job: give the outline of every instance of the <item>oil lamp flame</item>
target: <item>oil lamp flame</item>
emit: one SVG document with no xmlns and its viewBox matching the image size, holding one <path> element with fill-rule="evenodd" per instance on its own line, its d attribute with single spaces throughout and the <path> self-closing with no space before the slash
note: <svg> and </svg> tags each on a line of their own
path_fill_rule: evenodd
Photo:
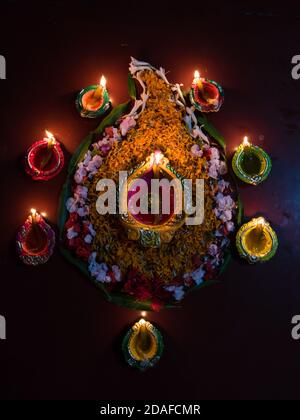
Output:
<svg viewBox="0 0 300 420">
<path fill-rule="evenodd" d="M 105 79 L 104 75 L 102 75 L 100 81 L 100 86 L 104 89 L 106 86 L 106 77 Z"/>
<path fill-rule="evenodd" d="M 257 225 L 262 228 L 266 225 L 266 222 L 264 218 L 263 217 L 259 217 L 257 220 Z"/>
<path fill-rule="evenodd" d="M 36 209 L 32 208 L 30 211 L 30 213 L 29 220 L 32 221 L 30 222 L 34 224 L 37 220 L 37 216 L 38 214 Z"/>
<path fill-rule="evenodd" d="M 200 79 L 200 72 L 197 70 L 195 70 L 194 74 L 194 78 L 195 80 Z"/>
<path fill-rule="evenodd" d="M 51 131 L 45 130 L 46 134 L 49 139 L 54 139 L 54 135 L 50 132 Z"/>
<path fill-rule="evenodd" d="M 145 318 L 147 313 L 145 312 L 147 311 L 142 311 L 141 314 L 142 317 Z"/>
<path fill-rule="evenodd" d="M 154 156 L 154 161 L 157 166 L 161 161 L 163 156 L 163 154 L 159 151 L 155 151 Z"/>
<path fill-rule="evenodd" d="M 30 213 L 25 222 L 17 233 L 17 251 L 20 258 L 25 264 L 34 266 L 45 263 L 50 257 L 52 255 L 55 243 L 55 234 L 51 227 L 47 224 L 35 208 L 31 208 Z"/>
<path fill-rule="evenodd" d="M 50 131 L 46 130 L 45 131 L 45 132 L 47 136 L 49 144 L 53 144 L 51 145 L 55 144 L 56 141 L 54 136 Z"/>
<path fill-rule="evenodd" d="M 250 142 L 248 141 L 248 137 L 246 136 L 244 136 L 243 142 L 243 146 L 246 147 L 246 146 L 250 146 Z"/>
</svg>

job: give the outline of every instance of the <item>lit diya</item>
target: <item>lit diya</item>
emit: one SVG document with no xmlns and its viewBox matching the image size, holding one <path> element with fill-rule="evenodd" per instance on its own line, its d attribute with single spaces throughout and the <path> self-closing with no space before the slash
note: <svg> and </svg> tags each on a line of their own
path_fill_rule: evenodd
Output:
<svg viewBox="0 0 300 420">
<path fill-rule="evenodd" d="M 122 223 L 127 230 L 129 240 L 139 240 L 142 246 L 155 248 L 160 247 L 162 243 L 167 243 L 171 241 L 177 229 L 181 227 L 185 220 L 186 216 L 184 212 L 178 212 L 177 207 L 183 202 L 182 189 L 175 188 L 182 184 L 182 176 L 175 171 L 170 164 L 168 159 L 158 149 L 145 159 L 146 160 L 136 167 L 130 170 L 125 185 L 121 183 L 119 187 L 120 192 L 119 199 L 119 206 L 122 211 L 120 216 Z M 157 191 L 153 191 L 152 184 L 153 179 L 161 182 L 164 180 L 173 181 L 173 187 L 168 196 L 169 186 L 162 182 L 158 187 Z M 137 201 L 146 203 L 145 214 L 136 209 L 135 205 Z M 146 183 L 145 194 L 141 188 L 141 182 Z M 164 197 L 168 197 L 169 202 L 164 204 Z"/>
<path fill-rule="evenodd" d="M 31 209 L 31 213 L 17 234 L 16 243 L 18 255 L 23 262 L 28 265 L 35 265 L 42 264 L 48 261 L 53 252 L 55 244 L 55 234 L 52 228 L 47 224 L 42 215 L 38 213 L 35 209 Z"/>
<path fill-rule="evenodd" d="M 80 91 L 77 97 L 76 101 L 76 105 L 77 109 L 82 117 L 92 118 L 96 118 L 104 114 L 110 107 L 110 100 L 108 92 L 106 86 L 106 80 L 104 76 L 102 76 L 99 85 L 92 85 L 85 88 Z"/>
<path fill-rule="evenodd" d="M 195 108 L 204 113 L 213 112 L 217 112 L 220 108 L 224 101 L 224 92 L 221 86 L 215 81 L 200 77 L 200 73 L 196 70 L 194 74 L 194 77 L 190 92 L 190 99 Z"/>
<path fill-rule="evenodd" d="M 241 226 L 236 237 L 236 245 L 240 255 L 251 263 L 267 261 L 275 255 L 278 247 L 278 240 L 275 232 L 267 221 L 262 216 L 257 218 L 254 218 L 247 223 Z"/>
<path fill-rule="evenodd" d="M 136 322 L 133 326 L 127 333 L 122 344 L 123 353 L 128 364 L 141 370 L 144 370 L 155 365 L 159 360 L 163 351 L 163 340 L 161 335 L 157 328 L 156 328 L 148 321 L 143 318 Z"/>
<path fill-rule="evenodd" d="M 47 137 L 34 143 L 28 150 L 25 157 L 25 169 L 27 173 L 31 176 L 33 180 L 48 180 L 53 178 L 60 172 L 63 167 L 64 163 L 64 155 L 60 145 L 55 138 L 49 131 L 45 130 Z"/>
<path fill-rule="evenodd" d="M 248 140 L 247 136 L 245 136 L 243 142 L 237 149 L 233 157 L 232 161 L 232 165 L 234 172 L 238 178 L 247 183 L 254 185 L 258 184 L 265 180 L 268 176 L 271 170 L 272 164 L 271 160 L 269 156 L 264 150 L 257 146 L 252 145 Z"/>
</svg>

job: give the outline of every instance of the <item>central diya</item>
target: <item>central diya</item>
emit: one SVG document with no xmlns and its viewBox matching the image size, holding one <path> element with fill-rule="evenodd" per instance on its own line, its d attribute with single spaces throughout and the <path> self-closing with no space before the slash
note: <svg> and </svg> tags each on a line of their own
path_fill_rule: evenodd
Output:
<svg viewBox="0 0 300 420">
<path fill-rule="evenodd" d="M 183 202 L 183 195 L 179 198 L 175 188 L 168 190 L 168 183 L 175 181 L 181 182 L 181 176 L 170 166 L 169 161 L 159 150 L 147 157 L 146 161 L 130 172 L 126 187 L 121 185 L 121 190 L 119 206 L 123 208 L 126 200 L 128 211 L 120 216 L 122 221 L 128 232 L 128 238 L 134 240 L 139 240 L 142 245 L 148 247 L 158 247 L 163 243 L 167 243 L 171 241 L 177 229 L 184 223 L 185 217 L 184 213 L 176 213 L 177 201 Z M 135 195 L 138 195 L 138 201 L 146 200 L 146 208 L 143 214 L 140 210 L 135 208 L 136 200 Z M 153 191 L 152 184 L 153 179 L 159 181 L 168 180 L 167 184 L 163 184 L 159 186 L 156 192 Z M 144 193 L 141 191 L 140 180 L 145 182 L 146 188 Z M 165 197 L 169 200 L 166 206 L 162 205 Z M 157 208 L 155 210 L 155 200 L 157 204 Z"/>
<path fill-rule="evenodd" d="M 178 83 L 173 84 L 168 81 L 163 68 L 157 69 L 147 63 L 132 59 L 130 66 L 130 95 L 134 100 L 118 106 L 102 122 L 96 130 L 86 138 L 70 164 L 69 175 L 61 197 L 60 222 L 60 239 L 64 255 L 84 272 L 111 302 L 142 310 L 158 310 L 164 307 L 172 307 L 182 300 L 189 290 L 197 289 L 213 281 L 228 260 L 229 239 L 237 224 L 237 193 L 228 174 L 223 145 L 218 143 L 219 137 L 212 138 L 198 120 L 190 104 L 189 95 L 182 92 Z M 186 192 L 175 188 L 168 191 L 163 181 L 182 187 L 188 179 L 193 186 L 190 193 L 191 202 L 195 207 L 197 179 L 202 181 L 204 219 L 191 224 L 187 223 L 187 212 L 192 219 L 191 207 L 183 207 L 186 211 L 178 211 L 178 205 Z M 113 211 L 98 212 L 97 203 L 103 191 L 97 187 L 103 181 L 113 185 L 112 191 L 118 192 Z M 154 183 L 160 184 L 156 190 L 151 188 Z M 135 81 L 140 85 L 140 89 L 134 89 Z M 125 173 L 127 177 L 119 177 Z"/>
</svg>

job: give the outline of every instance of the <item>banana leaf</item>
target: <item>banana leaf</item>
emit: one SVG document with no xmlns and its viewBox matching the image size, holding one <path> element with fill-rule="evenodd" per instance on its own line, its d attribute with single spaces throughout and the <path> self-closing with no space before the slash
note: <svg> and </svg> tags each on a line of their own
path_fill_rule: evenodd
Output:
<svg viewBox="0 0 300 420">
<path fill-rule="evenodd" d="M 58 213 L 58 223 L 59 239 L 62 240 L 63 238 L 64 227 L 67 220 L 68 214 L 67 215 L 66 203 L 67 199 L 71 196 L 71 192 L 72 184 L 70 176 L 69 176 L 66 181 L 62 188 L 62 189 L 59 200 Z"/>
<path fill-rule="evenodd" d="M 244 209 L 240 194 L 238 194 L 238 202 L 237 204 L 238 206 L 237 221 L 239 227 L 242 223 L 244 218 Z"/>
<path fill-rule="evenodd" d="M 106 300 L 120 306 L 138 310 L 152 311 L 151 305 L 151 301 L 138 301 L 132 297 L 124 294 L 120 292 L 111 294 L 107 291 L 105 287 L 101 282 L 97 282 L 95 279 L 90 276 L 87 266 L 85 262 L 76 258 L 71 251 L 62 246 L 61 245 L 60 250 L 62 254 L 70 263 L 74 265 L 87 277 L 92 281 L 97 288 L 101 290 Z M 177 307 L 169 304 L 164 307 L 168 308 Z"/>
<path fill-rule="evenodd" d="M 225 252 L 225 253 L 224 257 L 223 262 L 219 271 L 219 275 L 222 275 L 225 270 L 226 270 L 230 263 L 232 259 L 232 251 L 231 247 L 233 245 L 230 245 L 230 246 Z"/>
<path fill-rule="evenodd" d="M 225 152 L 226 150 L 226 143 L 225 139 L 218 131 L 214 126 L 214 125 L 210 123 L 205 115 L 196 113 L 198 114 L 196 116 L 199 123 L 210 136 L 216 140 L 223 149 Z"/>
<path fill-rule="evenodd" d="M 89 147 L 92 141 L 93 137 L 92 133 L 89 133 L 85 139 L 80 143 L 80 145 L 75 152 L 72 157 L 70 161 L 68 169 L 68 173 L 69 175 L 73 173 L 75 168 L 77 164 L 81 159 L 81 157 L 85 154 Z"/>
<path fill-rule="evenodd" d="M 120 104 L 114 108 L 113 109 L 110 113 L 110 114 L 105 117 L 99 125 L 94 131 L 94 133 L 98 134 L 102 133 L 105 127 L 113 125 L 126 111 L 130 102 L 131 101 L 127 101 L 127 102 Z"/>
<path fill-rule="evenodd" d="M 136 98 L 136 86 L 133 78 L 131 74 L 132 73 L 128 73 L 128 79 L 127 84 L 128 82 L 128 88 L 129 96 L 133 99 L 135 100 Z"/>
<path fill-rule="evenodd" d="M 188 291 L 188 292 L 198 290 L 206 287 L 212 285 L 216 284 L 220 284 L 221 282 L 218 280 L 206 280 L 204 281 L 198 285 L 195 286 Z"/>
</svg>

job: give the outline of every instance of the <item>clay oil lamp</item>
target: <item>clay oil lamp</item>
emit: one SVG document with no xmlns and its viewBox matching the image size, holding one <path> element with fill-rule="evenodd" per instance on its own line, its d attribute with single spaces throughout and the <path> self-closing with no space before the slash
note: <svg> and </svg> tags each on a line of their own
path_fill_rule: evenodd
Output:
<svg viewBox="0 0 300 420">
<path fill-rule="evenodd" d="M 78 111 L 82 117 L 91 118 L 95 118 L 99 117 L 105 113 L 109 109 L 111 105 L 109 95 L 106 86 L 106 80 L 104 76 L 102 76 L 99 85 L 92 85 L 85 88 L 80 91 L 77 96 L 76 102 L 76 106 Z"/>
<path fill-rule="evenodd" d="M 248 260 L 249 263 L 262 262 L 269 260 L 275 255 L 278 247 L 278 240 L 275 232 L 267 221 L 262 216 L 257 218 L 254 218 L 240 227 L 236 237 L 236 245 L 240 256 Z"/>
<path fill-rule="evenodd" d="M 176 211 L 177 201 L 181 202 L 179 195 L 182 195 L 182 189 L 178 189 L 178 194 L 172 188 L 169 197 L 165 188 L 162 184 L 155 194 L 152 190 L 152 181 L 155 180 L 161 181 L 165 179 L 169 181 L 174 181 L 175 186 L 182 186 L 182 177 L 171 166 L 168 159 L 163 155 L 161 151 L 157 150 L 147 157 L 145 161 L 130 170 L 126 184 L 119 186 L 119 206 L 122 210 L 120 213 L 121 222 L 127 231 L 129 240 L 138 240 L 142 246 L 156 248 L 160 247 L 162 243 L 167 243 L 171 241 L 175 233 L 184 223 L 186 216 L 184 212 L 181 213 Z M 137 212 L 131 204 L 136 201 L 135 197 L 140 193 L 140 181 L 147 183 L 147 196 L 144 197 L 147 202 L 148 207 L 146 213 Z M 164 211 L 163 200 L 164 197 L 168 197 L 169 202 L 168 211 Z"/>
<path fill-rule="evenodd" d="M 123 353 L 128 364 L 141 370 L 144 370 L 155 365 L 159 360 L 163 351 L 163 340 L 161 335 L 157 328 L 143 318 L 136 322 L 127 333 L 122 344 Z"/>
<path fill-rule="evenodd" d="M 265 180 L 268 176 L 271 170 L 272 165 L 271 160 L 269 156 L 264 150 L 257 146 L 251 144 L 248 140 L 247 136 L 245 136 L 243 142 L 237 149 L 233 157 L 232 161 L 232 165 L 234 172 L 238 178 L 244 182 L 254 185 L 258 184 Z"/>
<path fill-rule="evenodd" d="M 31 209 L 31 213 L 22 226 L 17 234 L 16 243 L 18 255 L 23 262 L 28 265 L 35 265 L 42 264 L 48 261 L 53 252 L 55 244 L 55 234 L 51 227 L 46 222 L 43 216 L 34 209 Z"/>
<path fill-rule="evenodd" d="M 219 111 L 220 108 L 224 101 L 224 92 L 221 86 L 216 82 L 212 80 L 206 78 L 200 77 L 200 73 L 196 70 L 194 74 L 194 77 L 190 92 L 190 100 L 192 104 L 198 110 L 204 113 L 215 112 Z"/>
<path fill-rule="evenodd" d="M 46 137 L 34 143 L 28 150 L 25 157 L 25 169 L 27 173 L 31 176 L 33 180 L 43 180 L 45 181 L 51 179 L 57 175 L 62 169 L 64 164 L 64 155 L 60 145 L 58 141 L 54 138 L 53 134 L 46 130 Z"/>
</svg>

